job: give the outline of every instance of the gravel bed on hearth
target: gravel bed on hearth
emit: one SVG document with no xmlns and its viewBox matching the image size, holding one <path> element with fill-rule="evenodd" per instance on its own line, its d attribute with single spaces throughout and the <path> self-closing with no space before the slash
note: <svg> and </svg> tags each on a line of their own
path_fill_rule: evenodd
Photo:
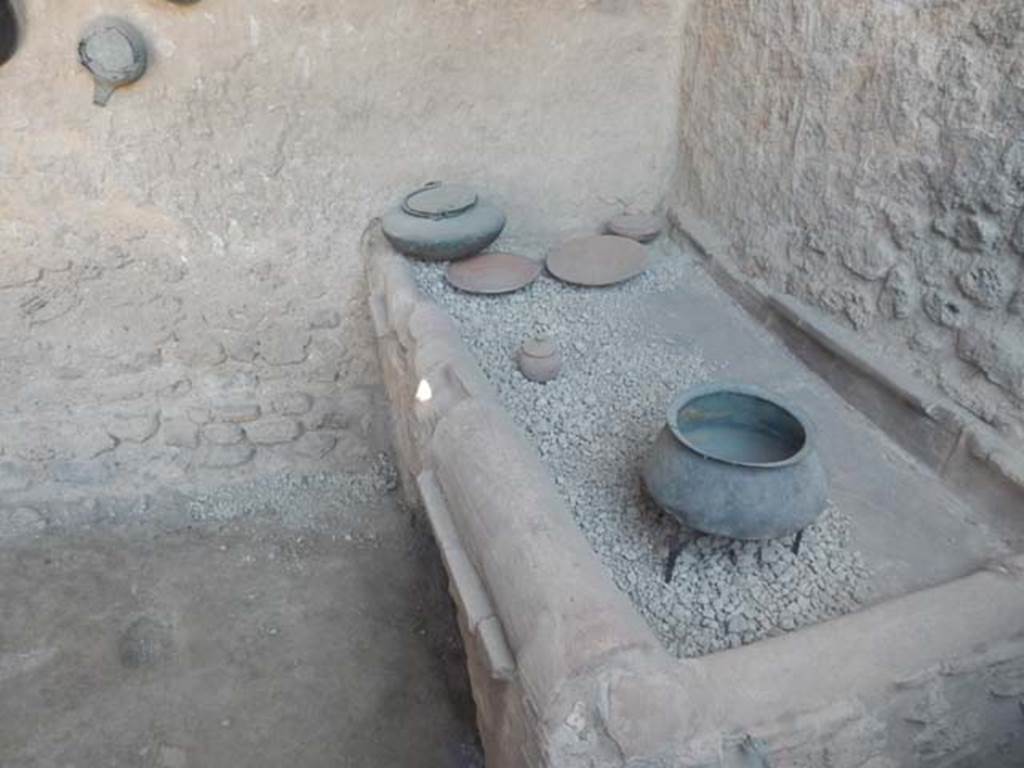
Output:
<svg viewBox="0 0 1024 768">
<path fill-rule="evenodd" d="M 665 405 L 676 391 L 713 378 L 714 368 L 696 347 L 684 346 L 662 335 L 637 311 L 643 296 L 665 291 L 684 281 L 708 279 L 664 241 L 652 247 L 653 263 L 645 274 L 616 288 L 586 289 L 562 285 L 546 274 L 526 290 L 503 296 L 476 296 L 456 291 L 444 281 L 444 265 L 413 263 L 420 289 L 439 303 L 459 324 L 463 337 L 514 418 L 538 448 L 582 531 L 615 580 L 673 654 L 688 657 L 736 646 L 855 610 L 867 596 L 867 573 L 859 555 L 850 548 L 848 519 L 832 505 L 818 523 L 806 529 L 797 555 L 792 550 L 792 539 L 761 543 L 739 542 L 685 530 L 648 500 L 638 473 L 639 464 L 664 421 Z M 556 337 L 565 362 L 560 378 L 547 384 L 530 383 L 517 370 L 514 356 L 523 339 L 540 331 Z"/>
</svg>

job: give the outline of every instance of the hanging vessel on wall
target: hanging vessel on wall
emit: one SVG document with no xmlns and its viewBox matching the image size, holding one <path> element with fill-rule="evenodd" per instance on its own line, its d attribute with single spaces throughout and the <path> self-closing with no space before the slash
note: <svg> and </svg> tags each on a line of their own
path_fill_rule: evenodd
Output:
<svg viewBox="0 0 1024 768">
<path fill-rule="evenodd" d="M 446 261 L 464 258 L 480 252 L 497 239 L 505 225 L 505 214 L 493 204 L 483 199 L 470 187 L 432 182 L 406 196 L 400 205 L 385 215 L 382 220 L 384 234 L 395 248 L 402 253 L 427 260 Z"/>
<path fill-rule="evenodd" d="M 105 107 L 114 89 L 137 81 L 147 69 L 147 48 L 141 33 L 127 21 L 115 18 L 101 18 L 91 24 L 79 42 L 78 55 L 81 63 L 93 76 L 95 84 L 93 103 Z"/>
</svg>

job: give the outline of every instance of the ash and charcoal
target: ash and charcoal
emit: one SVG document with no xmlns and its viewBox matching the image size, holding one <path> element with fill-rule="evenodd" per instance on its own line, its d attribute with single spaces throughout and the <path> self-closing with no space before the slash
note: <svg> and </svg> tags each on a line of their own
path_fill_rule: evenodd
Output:
<svg viewBox="0 0 1024 768">
<path fill-rule="evenodd" d="M 670 651 L 681 657 L 696 656 L 754 641 L 853 611 L 868 597 L 868 574 L 860 556 L 850 547 L 848 518 L 833 505 L 799 536 L 764 542 L 745 542 L 705 535 L 682 528 L 675 518 L 662 512 L 644 493 L 638 466 L 664 422 L 664 406 L 678 390 L 709 380 L 717 368 L 696 347 L 670 343 L 643 322 L 637 309 L 641 298 L 699 278 L 668 244 L 652 246 L 652 267 L 632 281 L 612 288 L 589 290 L 560 283 L 545 275 L 523 291 L 498 298 L 461 294 L 446 285 L 442 266 L 419 263 L 413 266 L 421 288 L 455 318 L 465 340 L 511 414 L 536 445 L 582 531 L 614 579 Z M 523 339 L 545 333 L 557 339 L 564 363 L 560 378 L 545 384 L 530 382 L 516 368 L 516 354 Z"/>
</svg>

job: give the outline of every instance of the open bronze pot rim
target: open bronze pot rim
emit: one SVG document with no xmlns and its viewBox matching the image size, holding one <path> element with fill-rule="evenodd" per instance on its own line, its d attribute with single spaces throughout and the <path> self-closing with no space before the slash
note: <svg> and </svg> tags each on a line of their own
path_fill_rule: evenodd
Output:
<svg viewBox="0 0 1024 768">
<path fill-rule="evenodd" d="M 686 389 L 672 399 L 665 413 L 667 425 L 677 441 L 691 451 L 704 458 L 724 464 L 748 468 L 772 470 L 794 465 L 803 461 L 815 448 L 815 434 L 810 420 L 801 409 L 784 399 L 757 386 L 731 381 L 719 381 Z M 707 451 L 693 444 L 680 429 L 679 420 L 679 413 L 688 405 L 699 398 L 716 394 L 735 394 L 763 401 L 779 409 L 792 418 L 798 423 L 804 434 L 803 444 L 794 454 L 782 460 L 774 462 L 750 462 L 727 458 Z"/>
</svg>

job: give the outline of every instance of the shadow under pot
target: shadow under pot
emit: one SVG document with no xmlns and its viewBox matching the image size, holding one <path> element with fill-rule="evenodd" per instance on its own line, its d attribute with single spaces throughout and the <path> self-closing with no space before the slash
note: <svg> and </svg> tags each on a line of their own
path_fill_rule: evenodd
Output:
<svg viewBox="0 0 1024 768">
<path fill-rule="evenodd" d="M 504 228 L 506 219 L 504 213 L 493 204 L 483 199 L 470 187 L 432 182 L 406 196 L 399 206 L 385 214 L 382 220 L 383 233 L 397 250 L 407 255 L 431 261 L 450 261 L 467 257 L 480 252 L 496 240 Z"/>
<path fill-rule="evenodd" d="M 795 534 L 820 517 L 827 501 L 827 478 L 815 446 L 814 436 L 810 423 L 798 410 L 754 386 L 718 384 L 691 389 L 674 398 L 667 412 L 667 420 L 642 468 L 643 481 L 654 500 L 688 527 L 707 533 L 739 539 L 756 540 L 777 538 Z"/>
</svg>

